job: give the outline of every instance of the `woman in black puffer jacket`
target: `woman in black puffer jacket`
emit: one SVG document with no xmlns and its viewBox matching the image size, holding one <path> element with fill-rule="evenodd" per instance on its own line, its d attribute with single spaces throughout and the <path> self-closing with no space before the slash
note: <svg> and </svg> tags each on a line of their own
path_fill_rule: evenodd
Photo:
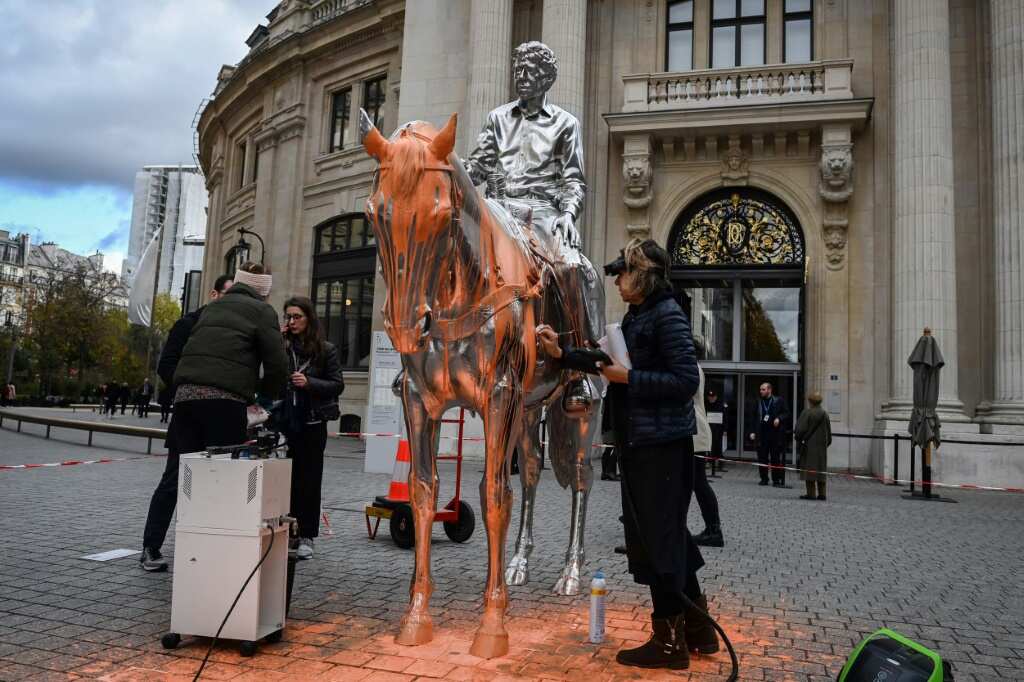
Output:
<svg viewBox="0 0 1024 682">
<path fill-rule="evenodd" d="M 304 297 L 291 297 L 284 305 L 285 325 L 282 330 L 286 339 L 290 376 L 281 414 L 282 427 L 288 439 L 288 457 L 292 459 L 291 514 L 297 518 L 299 535 L 297 555 L 301 559 L 313 558 L 313 539 L 318 536 L 321 507 L 321 488 L 327 432 L 327 422 L 339 418 L 338 398 L 345 388 L 336 347 L 324 340 L 321 325 L 311 301 Z"/>
<path fill-rule="evenodd" d="M 605 267 L 606 274 L 613 275 L 623 300 L 631 305 L 621 324 L 632 369 L 613 364 L 602 368 L 612 397 L 614 427 L 620 459 L 622 498 L 628 566 L 636 582 L 650 586 L 653 604 L 652 637 L 643 646 L 618 652 L 617 662 L 638 667 L 682 669 L 689 666 L 689 652 L 712 653 L 718 650 L 717 637 L 705 613 L 707 606 L 695 574 L 704 562 L 685 525 L 693 483 L 693 442 L 696 426 L 692 397 L 699 386 L 699 372 L 689 322 L 677 303 L 667 277 L 670 257 L 654 240 L 633 240 L 627 245 L 621 258 Z"/>
</svg>

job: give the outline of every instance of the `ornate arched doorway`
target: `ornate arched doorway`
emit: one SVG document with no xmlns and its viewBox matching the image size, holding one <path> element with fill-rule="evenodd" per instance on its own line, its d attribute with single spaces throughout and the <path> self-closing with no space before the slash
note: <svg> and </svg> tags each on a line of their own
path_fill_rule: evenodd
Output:
<svg viewBox="0 0 1024 682">
<path fill-rule="evenodd" d="M 790 428 L 802 399 L 803 330 L 806 253 L 803 233 L 795 216 L 786 204 L 772 194 L 752 188 L 723 188 L 698 197 L 679 216 L 671 229 L 667 246 L 672 262 L 672 279 L 681 305 L 689 316 L 695 337 L 702 344 L 701 363 L 706 375 L 706 390 L 714 391 L 722 409 L 721 423 L 722 449 L 728 456 L 755 457 L 757 443 L 749 437 L 757 430 L 758 390 L 761 383 L 771 383 L 774 391 L 790 408 Z"/>
</svg>

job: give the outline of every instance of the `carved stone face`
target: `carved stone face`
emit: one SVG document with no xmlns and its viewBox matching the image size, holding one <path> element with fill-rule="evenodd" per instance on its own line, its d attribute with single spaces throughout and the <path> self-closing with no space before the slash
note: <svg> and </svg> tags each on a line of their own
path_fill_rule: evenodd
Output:
<svg viewBox="0 0 1024 682">
<path fill-rule="evenodd" d="M 833 149 L 824 151 L 822 156 L 821 167 L 823 180 L 831 187 L 836 188 L 841 188 L 847 183 L 850 177 L 850 166 L 852 159 L 849 151 Z"/>
<path fill-rule="evenodd" d="M 649 166 L 643 159 L 633 158 L 626 158 L 624 161 L 624 176 L 628 186 L 638 186 L 647 184 L 649 181 Z"/>
</svg>

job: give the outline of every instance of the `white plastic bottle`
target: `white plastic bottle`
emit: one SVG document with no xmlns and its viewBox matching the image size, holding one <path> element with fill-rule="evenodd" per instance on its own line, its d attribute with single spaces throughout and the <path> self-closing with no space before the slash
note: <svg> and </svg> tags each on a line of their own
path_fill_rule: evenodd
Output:
<svg viewBox="0 0 1024 682">
<path fill-rule="evenodd" d="M 600 644 L 604 641 L 605 633 L 605 598 L 607 593 L 605 577 L 602 571 L 598 570 L 595 574 L 590 587 L 589 638 L 590 643 Z"/>
</svg>

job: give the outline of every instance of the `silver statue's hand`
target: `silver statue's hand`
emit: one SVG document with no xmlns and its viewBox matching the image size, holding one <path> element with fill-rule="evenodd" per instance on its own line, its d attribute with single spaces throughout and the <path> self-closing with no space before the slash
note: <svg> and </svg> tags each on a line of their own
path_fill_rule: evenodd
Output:
<svg viewBox="0 0 1024 682">
<path fill-rule="evenodd" d="M 580 239 L 578 231 L 575 226 L 573 216 L 569 213 L 564 213 L 554 221 L 554 230 L 562 239 L 565 245 L 574 249 L 579 249 L 580 245 Z"/>
</svg>

